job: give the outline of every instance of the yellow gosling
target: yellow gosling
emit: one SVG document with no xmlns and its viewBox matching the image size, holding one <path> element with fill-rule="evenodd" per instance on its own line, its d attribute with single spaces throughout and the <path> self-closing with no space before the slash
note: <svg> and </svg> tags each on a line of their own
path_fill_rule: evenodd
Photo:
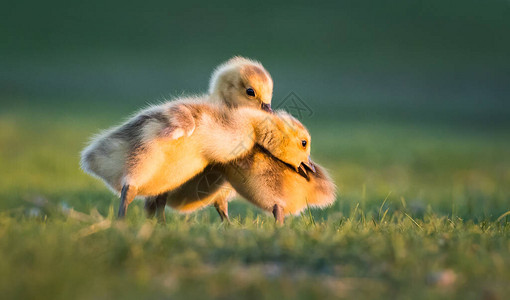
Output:
<svg viewBox="0 0 510 300">
<path fill-rule="evenodd" d="M 276 157 L 298 169 L 302 162 L 307 163 L 308 159 L 307 155 L 293 149 L 282 151 L 281 144 L 286 142 L 281 136 L 293 134 L 284 120 L 274 115 L 252 108 L 241 108 L 226 112 L 219 106 L 212 104 L 205 98 L 186 98 L 179 101 L 169 102 L 143 110 L 125 123 L 96 137 L 82 153 L 81 165 L 85 171 L 102 179 L 113 191 L 121 193 L 121 203 L 119 207 L 119 217 L 124 217 L 128 206 L 135 196 L 155 196 L 176 188 L 202 171 L 209 164 L 226 163 L 244 155 L 258 143 Z"/>
<path fill-rule="evenodd" d="M 224 107 L 226 111 L 239 107 L 250 107 L 259 108 L 266 111 L 271 112 L 271 103 L 273 88 L 273 82 L 269 73 L 260 62 L 247 58 L 236 56 L 217 67 L 211 76 L 209 87 L 209 92 L 208 99 L 212 102 Z M 202 179 L 216 176 L 206 169 L 188 182 L 185 183 L 174 192 L 146 198 L 145 207 L 148 216 L 151 217 L 157 213 L 160 221 L 165 222 L 165 217 L 164 210 L 167 197 L 172 205 L 176 205 L 176 203 L 183 203 L 183 205 L 175 208 L 181 211 L 187 211 L 194 210 L 214 202 L 221 219 L 228 219 L 228 213 L 222 203 L 227 202 L 235 194 L 226 192 L 232 189 L 228 183 L 220 178 L 217 178 L 218 190 L 214 190 L 205 191 L 198 196 L 202 201 L 194 201 L 197 197 L 197 192 L 196 187 Z"/>
<path fill-rule="evenodd" d="M 272 212 L 277 223 L 282 224 L 285 215 L 301 213 L 306 207 L 323 207 L 331 205 L 336 200 L 336 188 L 327 171 L 317 164 L 312 165 L 306 169 L 299 167 L 298 172 L 292 167 L 273 156 L 270 152 L 260 146 L 256 146 L 247 155 L 237 159 L 228 164 L 217 165 L 209 167 L 209 174 L 211 174 L 207 179 L 208 184 L 204 184 L 204 177 L 194 177 L 189 183 L 170 193 L 166 200 L 168 205 L 181 212 L 191 212 L 213 203 L 223 218 L 228 218 L 228 203 L 224 195 L 228 195 L 230 191 L 223 186 L 222 181 L 230 182 L 235 191 L 252 203 L 266 211 Z M 303 149 L 310 150 L 310 137 L 302 124 L 290 115 L 280 113 L 280 117 L 297 132 L 301 132 L 300 138 L 293 141 Z M 281 143 L 283 150 L 293 143 Z M 305 146 L 302 141 L 306 141 Z"/>
</svg>

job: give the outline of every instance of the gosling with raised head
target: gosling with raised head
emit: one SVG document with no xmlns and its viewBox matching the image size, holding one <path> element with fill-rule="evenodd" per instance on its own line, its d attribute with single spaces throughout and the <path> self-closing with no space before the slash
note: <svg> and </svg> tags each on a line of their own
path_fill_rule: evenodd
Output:
<svg viewBox="0 0 510 300">
<path fill-rule="evenodd" d="M 122 193 L 118 216 L 123 217 L 135 196 L 155 196 L 176 188 L 202 171 L 209 164 L 227 163 L 246 154 L 258 143 L 276 157 L 298 169 L 302 163 L 308 163 L 308 157 L 296 150 L 284 151 L 281 146 L 283 134 L 289 134 L 286 122 L 275 115 L 251 108 L 241 108 L 226 112 L 220 107 L 209 102 L 203 98 L 187 98 L 180 101 L 169 102 L 144 110 L 123 124 L 108 131 L 95 138 L 92 142 L 82 153 L 81 165 L 85 171 L 102 179 L 112 190 Z"/>
<path fill-rule="evenodd" d="M 209 85 L 209 92 L 208 99 L 212 102 L 224 107 L 225 111 L 242 106 L 260 108 L 271 113 L 271 103 L 273 88 L 273 82 L 269 73 L 260 62 L 239 56 L 236 56 L 227 61 L 216 68 L 211 77 Z M 184 183 L 176 192 L 146 198 L 145 207 L 148 216 L 151 217 L 157 213 L 159 219 L 164 222 L 165 219 L 164 210 L 167 197 L 175 198 L 171 203 L 191 203 L 190 199 L 194 199 L 196 194 L 196 182 L 203 178 L 214 179 L 217 185 L 221 186 L 220 190 L 213 193 L 205 193 L 200 196 L 204 202 L 211 203 L 215 203 L 215 206 L 221 218 L 228 220 L 228 212 L 221 203 L 227 202 L 233 193 L 224 193 L 232 189 L 228 183 L 220 177 L 214 177 L 218 174 L 211 173 L 209 169 L 206 169 L 189 182 Z M 191 209 L 188 205 L 185 209 Z"/>
<path fill-rule="evenodd" d="M 219 104 L 223 104 L 230 108 L 245 106 L 254 107 L 259 107 L 267 111 L 271 111 L 271 104 L 273 88 L 273 81 L 268 71 L 263 67 L 261 63 L 244 57 L 236 56 L 216 68 L 211 77 L 209 85 L 209 92 L 210 100 Z"/>
</svg>

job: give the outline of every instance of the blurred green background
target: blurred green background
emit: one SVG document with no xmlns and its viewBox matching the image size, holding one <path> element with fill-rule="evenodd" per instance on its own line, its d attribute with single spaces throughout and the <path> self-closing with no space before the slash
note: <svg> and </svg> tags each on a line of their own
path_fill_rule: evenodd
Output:
<svg viewBox="0 0 510 300">
<path fill-rule="evenodd" d="M 509 121 L 510 69 L 510 4 L 507 0 L 427 1 L 331 1 L 312 4 L 308 1 L 280 1 L 266 5 L 235 1 L 212 3 L 205 1 L 110 1 L 77 3 L 66 1 L 20 1 L 0 3 L 0 33 L 1 37 L 0 74 L 2 108 L 20 108 L 22 104 L 31 107 L 50 107 L 48 101 L 64 110 L 74 107 L 80 110 L 110 105 L 121 114 L 139 107 L 143 103 L 182 93 L 205 92 L 212 68 L 235 54 L 259 59 L 273 75 L 275 82 L 274 100 L 276 104 L 291 91 L 303 98 L 316 113 L 317 119 L 334 119 L 373 122 L 380 120 L 404 120 L 410 123 L 453 123 L 471 127 L 492 126 L 507 126 Z"/>
<path fill-rule="evenodd" d="M 304 299 L 368 298 L 408 299 L 503 299 L 509 293 L 510 229 L 510 175 L 510 2 L 506 0 L 354 1 L 280 1 L 271 3 L 228 1 L 213 3 L 206 1 L 19 1 L 0 2 L 0 258 L 0 293 L 5 299 L 64 299 L 139 298 Z M 312 158 L 328 169 L 339 188 L 338 201 L 331 207 L 287 219 L 284 228 L 274 228 L 272 218 L 242 200 L 230 203 L 231 226 L 221 225 L 213 207 L 184 217 L 168 210 L 166 227 L 145 220 L 141 202 L 132 203 L 126 222 L 115 222 L 114 214 L 119 200 L 100 182 L 79 170 L 79 153 L 93 134 L 120 122 L 139 108 L 177 96 L 206 92 L 210 74 L 217 65 L 237 54 L 260 60 L 272 75 L 275 83 L 273 106 L 291 108 L 283 100 L 292 93 L 312 111 L 298 116 L 312 134 Z"/>
<path fill-rule="evenodd" d="M 19 1 L 0 4 L 0 84 L 2 156 L 4 194 L 11 195 L 8 207 L 19 205 L 19 199 L 34 194 L 55 195 L 57 202 L 66 192 L 87 193 L 92 186 L 109 194 L 100 183 L 85 176 L 78 169 L 78 153 L 92 134 L 116 123 L 143 106 L 184 94 L 207 92 L 208 78 L 215 66 L 236 54 L 260 60 L 272 74 L 275 84 L 273 103 L 278 107 L 292 91 L 313 113 L 299 116 L 312 132 L 314 157 L 330 169 L 343 197 L 341 203 L 354 206 L 363 197 L 379 204 L 389 191 L 397 201 L 401 197 L 415 199 L 422 206 L 432 203 L 438 208 L 451 213 L 455 200 L 470 217 L 497 215 L 508 208 L 509 159 L 510 93 L 510 5 L 508 1 L 395 1 L 336 1 L 311 4 L 307 1 L 286 1 L 265 5 L 232 1 L 213 3 L 202 1 L 151 1 L 140 3 L 113 1 L 73 3 L 66 1 Z M 483 203 L 483 209 L 469 208 L 468 203 Z"/>
</svg>

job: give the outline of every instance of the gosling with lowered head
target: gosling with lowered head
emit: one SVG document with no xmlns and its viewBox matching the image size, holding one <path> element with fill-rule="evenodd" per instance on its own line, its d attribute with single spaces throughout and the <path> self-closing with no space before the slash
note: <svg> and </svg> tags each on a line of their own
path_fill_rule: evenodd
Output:
<svg viewBox="0 0 510 300">
<path fill-rule="evenodd" d="M 336 187 L 325 169 L 317 164 L 312 163 L 305 169 L 300 167 L 297 172 L 289 165 L 275 157 L 265 149 L 256 145 L 248 154 L 227 164 L 220 164 L 209 167 L 211 176 L 208 180 L 212 181 L 225 180 L 230 183 L 236 192 L 252 203 L 265 211 L 272 212 L 277 223 L 282 224 L 286 215 L 300 213 L 307 207 L 323 207 L 331 205 L 336 200 Z M 200 184 L 201 178 L 197 177 L 170 193 L 178 196 L 169 196 L 166 200 L 169 206 L 181 212 L 190 212 L 205 207 L 211 203 L 211 195 L 229 193 L 221 185 L 215 184 L 205 186 Z M 290 147 L 284 143 L 295 144 L 309 153 L 311 138 L 306 129 L 298 120 L 288 114 L 279 112 L 280 116 L 291 129 L 300 134 L 284 137 L 288 140 L 280 145 L 284 147 Z M 213 202 L 217 209 L 221 211 L 220 215 L 228 216 L 228 202 L 225 196 Z M 196 193 L 198 188 L 201 193 Z"/>
</svg>

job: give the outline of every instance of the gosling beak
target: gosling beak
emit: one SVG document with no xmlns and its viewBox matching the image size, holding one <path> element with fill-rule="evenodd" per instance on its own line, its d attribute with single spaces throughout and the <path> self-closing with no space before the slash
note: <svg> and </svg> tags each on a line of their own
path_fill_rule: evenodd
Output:
<svg viewBox="0 0 510 300">
<path fill-rule="evenodd" d="M 310 180 L 310 175 L 309 177 L 308 171 L 310 171 L 314 173 L 316 173 L 316 170 L 314 165 L 310 159 L 309 157 L 308 162 L 301 162 L 301 163 L 297 169 L 297 173 L 304 177 L 305 179 Z"/>
<path fill-rule="evenodd" d="M 272 105 L 268 104 L 262 102 L 261 107 L 262 110 L 272 113 L 273 112 L 271 108 L 271 106 Z"/>
<path fill-rule="evenodd" d="M 310 171 L 314 173 L 316 173 L 316 170 L 314 165 L 309 156 L 308 158 L 308 162 L 306 163 L 302 162 L 302 165 Z"/>
</svg>

